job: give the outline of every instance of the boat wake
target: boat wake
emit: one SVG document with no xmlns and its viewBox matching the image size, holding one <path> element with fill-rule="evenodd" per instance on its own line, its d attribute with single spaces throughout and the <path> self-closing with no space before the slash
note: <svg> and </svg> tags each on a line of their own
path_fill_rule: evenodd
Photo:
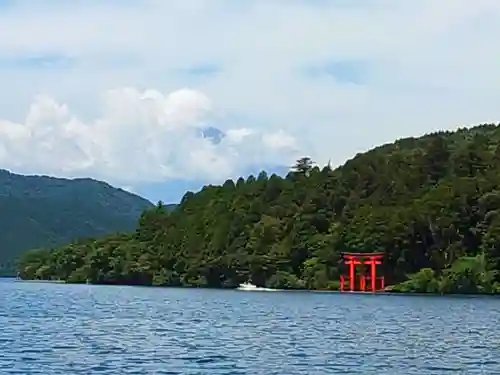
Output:
<svg viewBox="0 0 500 375">
<path fill-rule="evenodd" d="M 279 289 L 266 288 L 262 287 L 258 287 L 255 285 L 248 282 L 244 283 L 238 285 L 237 290 L 246 291 L 268 291 L 270 292 L 279 291 Z"/>
</svg>

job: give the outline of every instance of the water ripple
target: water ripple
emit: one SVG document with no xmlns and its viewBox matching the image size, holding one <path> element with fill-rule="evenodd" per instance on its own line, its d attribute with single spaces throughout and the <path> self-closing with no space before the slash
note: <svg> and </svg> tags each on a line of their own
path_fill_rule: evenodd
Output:
<svg viewBox="0 0 500 375">
<path fill-rule="evenodd" d="M 430 374 L 500 374 L 500 327 L 496 324 L 500 311 L 500 300 L 493 298 L 449 298 L 293 293 L 250 293 L 231 291 L 193 290 L 24 283 L 1 281 L 0 286 L 0 366 L 1 374 L 191 374 L 237 375 L 242 374 L 389 374 L 393 375 Z"/>
</svg>

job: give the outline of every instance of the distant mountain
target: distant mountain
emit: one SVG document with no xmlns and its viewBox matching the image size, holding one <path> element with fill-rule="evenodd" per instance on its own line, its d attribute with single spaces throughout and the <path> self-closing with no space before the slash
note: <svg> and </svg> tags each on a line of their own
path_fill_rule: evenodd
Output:
<svg viewBox="0 0 500 375">
<path fill-rule="evenodd" d="M 200 134 L 203 138 L 208 139 L 214 144 L 219 144 L 223 139 L 226 135 L 223 131 L 215 127 L 211 126 L 210 126 L 200 130 Z"/>
<path fill-rule="evenodd" d="M 0 275 L 12 274 L 15 260 L 23 251 L 35 248 L 61 245 L 78 238 L 93 236 L 100 236 L 118 231 L 130 231 L 135 229 L 138 218 L 144 209 L 152 207 L 152 203 L 142 197 L 114 187 L 104 182 L 91 179 L 66 179 L 43 176 L 24 176 L 0 169 Z"/>
</svg>

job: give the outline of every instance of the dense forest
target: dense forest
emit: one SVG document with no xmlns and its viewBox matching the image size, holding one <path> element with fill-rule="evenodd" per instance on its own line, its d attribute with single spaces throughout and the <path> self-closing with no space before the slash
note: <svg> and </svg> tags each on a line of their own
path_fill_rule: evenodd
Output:
<svg viewBox="0 0 500 375">
<path fill-rule="evenodd" d="M 18 267 L 23 278 L 62 279 L 68 282 L 145 285 L 218 287 L 231 287 L 248 280 L 260 286 L 286 288 L 337 289 L 339 273 L 344 271 L 340 259 L 342 251 L 363 252 L 380 251 L 386 253 L 383 268 L 388 284 L 396 291 L 451 293 L 491 293 L 499 291 L 500 243 L 500 125 L 483 125 L 454 132 L 438 132 L 418 138 L 407 138 L 359 154 L 339 168 L 318 167 L 308 158 L 301 158 L 285 178 L 264 173 L 235 181 L 228 180 L 220 186 L 206 186 L 198 193 L 187 192 L 179 205 L 170 213 L 162 203 L 142 213 L 135 232 L 73 242 L 62 247 L 33 250 L 24 256 Z"/>
<path fill-rule="evenodd" d="M 63 245 L 77 238 L 105 235 L 119 231 L 134 231 L 138 218 L 144 210 L 153 206 L 150 202 L 138 196 L 113 187 L 103 182 L 90 179 L 66 179 L 43 176 L 27 176 L 15 174 L 5 170 L 0 170 L 0 276 L 15 275 L 15 262 L 17 257 L 25 251 L 35 248 Z"/>
</svg>

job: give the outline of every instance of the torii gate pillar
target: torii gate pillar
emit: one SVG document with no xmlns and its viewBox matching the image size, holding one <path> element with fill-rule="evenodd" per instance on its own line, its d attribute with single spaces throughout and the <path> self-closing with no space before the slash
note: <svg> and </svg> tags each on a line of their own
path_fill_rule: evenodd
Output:
<svg viewBox="0 0 500 375">
<path fill-rule="evenodd" d="M 348 283 L 349 287 L 349 291 L 360 291 L 364 292 L 367 291 L 366 284 L 366 280 L 370 281 L 370 286 L 369 291 L 374 292 L 383 290 L 385 282 L 384 276 L 377 277 L 376 266 L 382 264 L 382 260 L 385 254 L 381 253 L 343 253 L 344 262 L 349 268 Z M 359 289 L 356 288 L 356 266 L 362 264 L 370 266 L 370 272 L 369 276 L 362 274 L 359 277 Z M 345 289 L 345 282 L 346 276 L 341 274 L 340 279 L 340 290 L 342 293 Z M 377 281 L 379 281 L 379 286 L 377 286 Z"/>
</svg>

